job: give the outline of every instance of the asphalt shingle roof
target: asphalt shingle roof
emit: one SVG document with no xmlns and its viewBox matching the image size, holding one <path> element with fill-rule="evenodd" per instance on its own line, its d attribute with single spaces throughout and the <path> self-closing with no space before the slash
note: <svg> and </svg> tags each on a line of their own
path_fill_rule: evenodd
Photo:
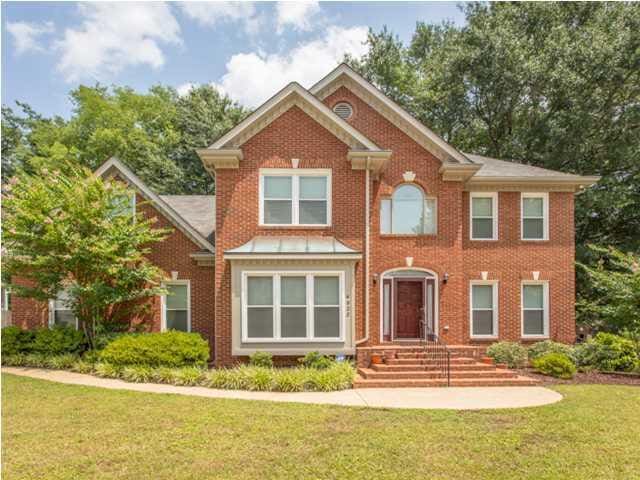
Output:
<svg viewBox="0 0 640 480">
<path fill-rule="evenodd" d="M 174 210 L 193 228 L 207 239 L 213 243 L 215 231 L 216 218 L 215 217 L 215 196 L 211 195 L 162 195 L 161 198 L 164 201 Z"/>
</svg>

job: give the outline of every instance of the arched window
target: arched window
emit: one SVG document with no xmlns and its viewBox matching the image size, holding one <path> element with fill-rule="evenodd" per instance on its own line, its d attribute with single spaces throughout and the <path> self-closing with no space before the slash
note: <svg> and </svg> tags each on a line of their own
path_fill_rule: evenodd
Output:
<svg viewBox="0 0 640 480">
<path fill-rule="evenodd" d="M 436 211 L 436 199 L 426 197 L 420 188 L 412 184 L 402 184 L 396 188 L 391 198 L 382 199 L 380 210 L 380 226 L 382 234 L 406 234 L 415 235 L 436 233 L 437 220 Z"/>
</svg>

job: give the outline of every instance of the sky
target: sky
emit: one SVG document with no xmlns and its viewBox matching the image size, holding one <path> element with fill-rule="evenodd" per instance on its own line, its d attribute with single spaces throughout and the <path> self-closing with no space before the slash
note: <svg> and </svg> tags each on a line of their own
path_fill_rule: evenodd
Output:
<svg viewBox="0 0 640 480">
<path fill-rule="evenodd" d="M 114 3 L 12 2 L 2 1 L 2 44 L 2 104 L 14 107 L 16 100 L 28 103 L 40 114 L 68 117 L 73 109 L 68 94 L 79 85 L 125 85 L 142 92 L 157 84 L 173 86 L 183 95 L 194 85 L 210 83 L 247 107 L 255 108 L 288 83 L 295 80 L 307 88 L 321 78 L 340 62 L 346 52 L 357 58 L 366 52 L 365 40 L 369 27 L 378 32 L 385 25 L 405 43 L 409 42 L 417 22 L 438 23 L 447 20 L 460 25 L 464 23 L 464 15 L 455 2 L 177 2 Z"/>
</svg>

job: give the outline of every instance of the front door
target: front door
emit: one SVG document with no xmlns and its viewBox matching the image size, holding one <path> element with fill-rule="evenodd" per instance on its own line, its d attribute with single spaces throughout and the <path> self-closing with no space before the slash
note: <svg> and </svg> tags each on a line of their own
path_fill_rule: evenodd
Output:
<svg viewBox="0 0 640 480">
<path fill-rule="evenodd" d="M 395 333 L 394 338 L 400 338 L 415 339 L 420 337 L 420 324 L 423 319 L 424 313 L 424 289 L 425 283 L 423 279 L 395 279 L 395 290 Z"/>
</svg>

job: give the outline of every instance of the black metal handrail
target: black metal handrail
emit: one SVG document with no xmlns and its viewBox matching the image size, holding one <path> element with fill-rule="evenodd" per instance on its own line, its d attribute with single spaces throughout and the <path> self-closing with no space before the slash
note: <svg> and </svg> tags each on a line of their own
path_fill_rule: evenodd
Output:
<svg viewBox="0 0 640 480">
<path fill-rule="evenodd" d="M 422 331 L 420 337 L 424 347 L 423 349 L 425 356 L 425 362 L 432 361 L 435 365 L 440 377 L 446 379 L 446 385 L 450 387 L 450 376 L 451 378 L 450 367 L 451 353 L 445 342 L 439 339 L 438 335 L 429 328 L 426 321 L 421 321 L 421 327 Z"/>
</svg>

